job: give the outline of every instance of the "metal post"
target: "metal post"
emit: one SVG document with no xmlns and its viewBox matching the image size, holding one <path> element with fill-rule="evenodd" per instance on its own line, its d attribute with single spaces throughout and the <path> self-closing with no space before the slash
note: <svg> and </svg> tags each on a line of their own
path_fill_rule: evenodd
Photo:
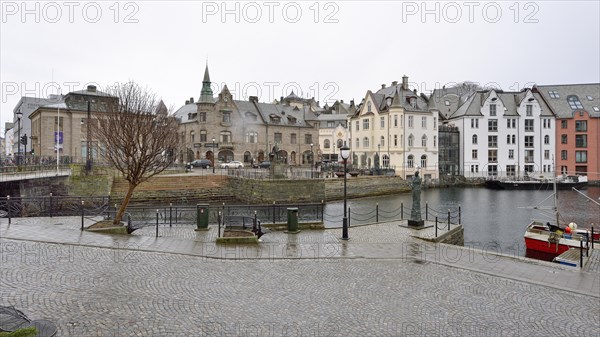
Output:
<svg viewBox="0 0 600 337">
<path fill-rule="evenodd" d="M 592 224 L 591 229 L 591 245 L 592 247 L 591 246 L 592 250 L 594 247 L 594 228 Z"/>
<path fill-rule="evenodd" d="M 170 203 L 169 212 L 169 224 L 171 228 L 172 226 L 172 203 Z"/>
<path fill-rule="evenodd" d="M 376 221 L 378 224 L 379 220 L 379 213 L 378 215 L 379 211 L 379 207 L 377 202 L 376 205 Z"/>
<path fill-rule="evenodd" d="M 254 214 L 253 231 L 256 231 L 258 227 L 257 216 L 257 212 L 255 209 Z"/>
<path fill-rule="evenodd" d="M 275 225 L 275 201 L 273 201 L 272 214 L 273 225 L 274 223 Z"/>
<path fill-rule="evenodd" d="M 159 233 L 159 211 L 157 208 L 156 213 L 156 237 L 158 237 Z"/>
<path fill-rule="evenodd" d="M 426 202 L 426 220 L 428 220 L 428 202 Z"/>
<path fill-rule="evenodd" d="M 343 240 L 347 240 L 349 239 L 348 234 L 349 221 L 347 214 L 347 158 L 343 159 L 344 163 L 344 204 L 343 225 L 343 229 L 342 238 Z"/>
<path fill-rule="evenodd" d="M 8 211 L 7 209 L 8 213 L 8 223 L 10 226 L 11 222 L 11 208 L 10 199 L 10 195 L 7 195 L 7 203 Z"/>
<path fill-rule="evenodd" d="M 92 169 L 91 150 L 90 152 L 91 142 L 91 129 L 90 131 L 91 125 L 91 103 L 88 99 L 87 104 L 87 118 L 86 125 L 87 129 L 86 150 L 86 172 L 89 174 Z M 58 152 L 58 147 L 57 150 Z"/>
<path fill-rule="evenodd" d="M 52 219 L 53 215 L 53 201 L 52 203 L 53 198 L 53 194 L 54 193 L 50 192 L 50 216 Z"/>
<path fill-rule="evenodd" d="M 82 200 L 81 203 L 81 231 L 85 230 L 84 229 L 84 200 Z"/>
<path fill-rule="evenodd" d="M 438 234 L 438 218 L 436 215 L 435 220 L 435 238 L 437 238 Z"/>
<path fill-rule="evenodd" d="M 18 144 L 18 149 L 17 166 L 19 166 L 20 168 L 21 162 L 21 139 L 20 134 L 21 122 L 20 124 L 21 118 L 21 113 L 20 108 L 17 114 L 18 124 L 18 136 L 17 140 Z"/>
<path fill-rule="evenodd" d="M 450 210 L 448 210 L 448 220 L 447 218 L 448 224 L 448 232 L 450 229 L 450 218 L 451 220 L 450 215 Z"/>
<path fill-rule="evenodd" d="M 458 211 L 459 219 L 458 223 L 460 224 L 462 223 L 461 220 L 461 207 L 459 204 Z"/>
<path fill-rule="evenodd" d="M 580 269 L 583 268 L 583 242 L 584 241 L 580 240 Z"/>
<path fill-rule="evenodd" d="M 213 156 L 213 165 L 212 172 L 214 175 L 215 171 L 216 162 L 215 153 L 215 147 L 216 149 L 215 143 L 215 139 L 213 136 L 212 141 L 213 148 L 212 146 Z"/>
<path fill-rule="evenodd" d="M 218 224 L 218 237 L 221 237 L 221 228 L 222 212 L 220 211 L 218 211 L 218 220 L 217 218 Z"/>
<path fill-rule="evenodd" d="M 321 222 L 324 222 L 324 200 L 321 200 Z"/>
</svg>

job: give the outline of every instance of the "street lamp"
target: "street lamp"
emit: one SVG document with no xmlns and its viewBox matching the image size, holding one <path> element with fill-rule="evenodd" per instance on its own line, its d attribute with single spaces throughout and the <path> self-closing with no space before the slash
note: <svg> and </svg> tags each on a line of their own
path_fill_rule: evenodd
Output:
<svg viewBox="0 0 600 337">
<path fill-rule="evenodd" d="M 17 161 L 17 165 L 20 166 L 21 162 L 21 146 L 20 148 L 21 142 L 20 132 L 21 126 L 21 121 L 22 113 L 20 109 L 19 109 L 16 114 L 18 123 L 17 129 L 18 135 L 17 140 L 18 144 Z"/>
<path fill-rule="evenodd" d="M 87 99 L 87 114 L 86 127 L 87 131 L 86 148 L 86 165 L 85 167 L 88 174 L 91 172 L 92 168 L 91 148 L 91 101 Z M 60 126 L 60 119 L 58 122 L 59 128 Z M 57 151 L 59 150 L 57 147 Z"/>
<path fill-rule="evenodd" d="M 313 147 L 313 143 L 310 144 L 311 149 L 310 154 L 310 159 L 311 173 L 311 180 L 313 177 L 313 168 L 314 164 Z"/>
<path fill-rule="evenodd" d="M 344 141 L 344 146 L 340 150 L 340 155 L 343 161 L 344 165 L 344 208 L 343 223 L 343 227 L 342 240 L 348 240 L 348 230 L 347 209 L 347 190 L 346 186 L 347 174 L 346 167 L 347 169 L 347 161 L 350 155 L 350 150 Z"/>
<path fill-rule="evenodd" d="M 215 163 L 216 165 L 215 155 L 216 147 L 215 143 L 215 139 L 213 136 L 212 140 L 213 146 L 212 145 L 213 155 L 213 175 L 215 172 Z"/>
</svg>

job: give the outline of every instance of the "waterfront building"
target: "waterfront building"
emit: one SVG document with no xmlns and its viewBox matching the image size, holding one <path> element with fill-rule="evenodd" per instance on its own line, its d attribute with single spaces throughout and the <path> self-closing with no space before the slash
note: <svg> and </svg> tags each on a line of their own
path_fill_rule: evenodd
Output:
<svg viewBox="0 0 600 337">
<path fill-rule="evenodd" d="M 344 144 L 344 142 L 349 142 L 347 125 L 349 116 L 353 115 L 356 111 L 356 107 L 353 100 L 348 104 L 342 100 L 334 102 L 331 106 L 326 104 L 318 116 L 319 126 L 319 140 L 320 148 L 322 152 L 320 158 L 322 162 L 337 162 L 339 158 L 339 150 Z"/>
<path fill-rule="evenodd" d="M 571 175 L 576 174 L 587 175 L 589 180 L 600 180 L 600 83 L 591 84 L 553 85 L 535 85 L 532 90 L 541 96 L 544 101 L 550 108 L 556 117 L 555 137 L 556 141 L 555 153 L 557 173 Z"/>
<path fill-rule="evenodd" d="M 393 168 L 396 174 L 406 179 L 413 176 L 417 169 L 421 169 L 421 174 L 424 179 L 438 179 L 438 113 L 429 106 L 428 97 L 408 88 L 408 76 L 403 76 L 401 84 L 395 81 L 388 88 L 385 84 L 376 92 L 368 91 L 354 115 L 349 118 L 350 146 L 352 150 L 354 164 L 360 168 L 372 168 L 377 166 Z"/>
<path fill-rule="evenodd" d="M 521 177 L 525 175 L 551 177 L 553 170 L 552 163 L 552 155 L 555 151 L 555 123 L 554 114 L 538 93 L 528 89 L 517 92 L 507 92 L 491 89 L 465 94 L 443 88 L 434 92 L 432 102 L 446 121 L 457 127 L 460 133 L 459 146 L 461 169 L 466 177 Z"/>
<path fill-rule="evenodd" d="M 196 103 L 193 98 L 175 112 L 175 117 L 179 119 L 179 131 L 181 139 L 181 149 L 178 158 L 179 162 L 188 162 L 196 159 L 207 158 L 215 163 L 236 160 L 242 161 L 247 166 L 270 158 L 269 154 L 276 150 L 279 160 L 290 165 L 314 165 L 319 150 L 318 129 L 319 125 L 317 117 L 318 103 L 311 99 L 303 99 L 292 93 L 288 96 L 272 103 L 259 102 L 257 96 L 251 96 L 245 101 L 234 99 L 226 84 L 217 97 L 213 97 L 208 65 L 205 70 L 200 98 Z"/>
</svg>

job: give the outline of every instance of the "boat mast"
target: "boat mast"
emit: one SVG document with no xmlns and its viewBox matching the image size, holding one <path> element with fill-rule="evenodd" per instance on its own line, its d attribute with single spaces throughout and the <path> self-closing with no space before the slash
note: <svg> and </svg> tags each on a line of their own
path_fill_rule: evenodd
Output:
<svg viewBox="0 0 600 337">
<path fill-rule="evenodd" d="M 553 182 L 554 202 L 554 210 L 556 218 L 556 225 L 560 228 L 559 221 L 558 205 L 557 186 L 557 181 L 556 168 L 554 158 L 554 154 L 552 157 L 554 175 L 553 178 Z"/>
</svg>

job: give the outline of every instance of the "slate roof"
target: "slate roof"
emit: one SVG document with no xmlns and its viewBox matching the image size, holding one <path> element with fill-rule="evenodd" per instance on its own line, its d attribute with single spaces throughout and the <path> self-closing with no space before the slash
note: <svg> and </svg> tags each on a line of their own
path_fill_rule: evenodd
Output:
<svg viewBox="0 0 600 337">
<path fill-rule="evenodd" d="M 175 117 L 180 119 L 180 123 L 187 123 L 191 121 L 188 118 L 189 113 L 197 112 L 197 107 L 196 103 L 190 103 L 185 105 L 184 105 L 177 110 L 174 114 L 174 118 Z"/>
<path fill-rule="evenodd" d="M 466 116 L 482 116 L 481 109 L 484 103 L 489 97 L 493 90 L 486 90 L 484 91 L 479 91 L 471 95 L 465 102 L 461 104 L 462 99 L 455 95 L 442 96 L 440 102 L 444 107 L 446 98 L 450 101 L 450 106 L 446 106 L 446 109 L 440 111 L 446 118 L 446 113 L 450 110 L 448 117 L 450 119 Z M 526 96 L 528 91 L 511 92 L 495 91 L 496 95 L 504 106 L 505 110 L 498 113 L 498 116 L 519 116 L 517 109 L 521 104 L 527 104 L 523 101 Z M 542 116 L 553 116 L 552 111 L 538 93 L 532 92 L 533 97 L 537 100 L 540 105 Z"/>
<path fill-rule="evenodd" d="M 377 103 L 379 111 L 385 110 L 392 104 L 394 96 L 397 91 L 399 98 L 400 103 L 405 110 L 414 111 L 428 111 L 428 102 L 421 96 L 417 94 L 410 90 L 404 90 L 401 83 L 398 84 L 383 88 L 372 94 Z M 416 102 L 416 108 L 411 107 L 408 97 L 415 97 L 417 101 Z M 388 98 L 390 98 L 389 105 L 388 102 Z"/>
<path fill-rule="evenodd" d="M 580 111 L 571 109 L 567 99 L 568 96 L 575 95 L 578 97 L 585 111 L 586 111 L 593 117 L 600 118 L 600 111 L 595 111 L 594 106 L 600 110 L 600 83 L 591 83 L 589 84 L 577 84 L 555 85 L 538 85 L 534 86 L 533 90 L 538 92 L 544 99 L 558 118 L 573 118 L 573 111 Z M 554 98 L 550 97 L 549 91 L 556 91 L 560 97 Z M 587 97 L 590 96 L 591 100 Z"/>
</svg>

